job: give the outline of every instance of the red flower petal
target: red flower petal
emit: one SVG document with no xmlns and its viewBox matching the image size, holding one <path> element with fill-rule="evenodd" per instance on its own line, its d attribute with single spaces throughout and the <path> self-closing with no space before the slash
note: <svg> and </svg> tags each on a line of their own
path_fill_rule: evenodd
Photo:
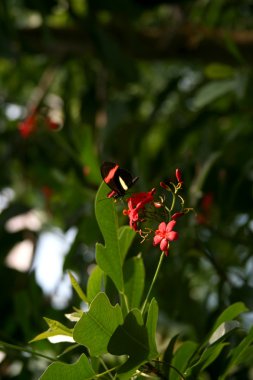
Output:
<svg viewBox="0 0 253 380">
<path fill-rule="evenodd" d="M 165 222 L 161 222 L 158 227 L 158 231 L 162 233 L 165 233 L 166 231 L 166 223 Z"/>
<path fill-rule="evenodd" d="M 160 247 L 161 251 L 167 251 L 168 249 L 168 243 L 167 238 L 166 240 L 165 238 L 161 240 Z"/>
<path fill-rule="evenodd" d="M 153 245 L 157 245 L 160 244 L 160 243 L 163 238 L 163 237 L 159 235 L 155 235 L 153 239 Z"/>
<path fill-rule="evenodd" d="M 173 231 L 169 232 L 167 235 L 166 233 L 166 238 L 170 241 L 172 241 L 177 240 L 179 236 L 177 232 L 176 231 Z"/>
<path fill-rule="evenodd" d="M 171 221 L 167 224 L 166 231 L 167 233 L 173 230 L 174 226 L 175 226 L 176 222 L 177 221 L 173 220 Z"/>
</svg>

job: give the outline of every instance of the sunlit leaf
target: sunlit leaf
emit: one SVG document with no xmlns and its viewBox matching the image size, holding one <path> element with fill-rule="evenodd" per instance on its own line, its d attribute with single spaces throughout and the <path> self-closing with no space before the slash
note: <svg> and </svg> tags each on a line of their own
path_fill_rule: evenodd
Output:
<svg viewBox="0 0 253 380">
<path fill-rule="evenodd" d="M 83 353 L 77 362 L 72 364 L 67 364 L 60 362 L 56 362 L 51 364 L 46 370 L 40 378 L 40 380 L 74 380 L 72 379 L 79 380 L 90 380 L 94 379 L 96 374 L 92 368 L 88 359 Z"/>
<path fill-rule="evenodd" d="M 96 197 L 95 206 L 96 217 L 101 231 L 103 235 L 104 239 L 105 245 L 100 244 L 100 243 L 96 245 L 96 259 L 99 266 L 108 276 L 110 276 L 119 291 L 123 291 L 123 280 L 122 263 L 123 265 L 122 255 L 120 250 L 119 235 L 119 230 L 117 214 L 115 204 L 112 199 L 107 199 L 106 196 L 108 192 L 108 186 L 103 182 L 99 189 Z"/>
<path fill-rule="evenodd" d="M 86 302 L 87 304 L 88 300 L 85 294 L 78 283 L 73 274 L 69 271 L 68 273 L 71 281 L 72 286 L 82 301 Z"/>
<path fill-rule="evenodd" d="M 95 266 L 92 270 L 88 279 L 87 288 L 87 293 L 88 301 L 91 302 L 99 292 L 101 292 L 104 285 L 104 277 L 105 277 L 104 273 L 99 266 Z"/>
<path fill-rule="evenodd" d="M 130 247 L 133 240 L 136 235 L 136 232 L 128 226 L 123 226 L 119 228 L 119 238 L 120 252 L 122 259 L 123 262 Z"/>
<path fill-rule="evenodd" d="M 97 356 L 107 352 L 107 346 L 110 339 L 119 324 L 123 323 L 122 313 L 119 305 L 112 306 L 110 302 L 105 293 L 99 293 L 96 297 L 91 303 L 89 311 L 84 313 L 81 319 L 76 325 L 74 329 L 73 336 L 75 341 L 85 346 L 89 349 L 91 356 Z"/>
<path fill-rule="evenodd" d="M 212 344 L 219 340 L 236 328 L 240 327 L 240 323 L 237 321 L 227 321 L 229 322 L 224 322 L 221 324 L 219 326 L 213 333 L 209 339 L 209 344 Z"/>
<path fill-rule="evenodd" d="M 62 336 L 73 337 L 73 330 L 70 329 L 65 326 L 59 322 L 48 318 L 44 318 L 49 327 L 50 328 L 46 331 L 38 335 L 30 341 L 30 343 L 33 342 L 41 340 L 51 338 L 49 337 Z"/>
<path fill-rule="evenodd" d="M 221 314 L 216 321 L 212 330 L 213 333 L 217 328 L 219 326 L 224 322 L 226 322 L 232 320 L 240 315 L 240 314 L 248 311 L 248 308 L 242 302 L 238 302 L 231 305 L 226 309 Z"/>
</svg>

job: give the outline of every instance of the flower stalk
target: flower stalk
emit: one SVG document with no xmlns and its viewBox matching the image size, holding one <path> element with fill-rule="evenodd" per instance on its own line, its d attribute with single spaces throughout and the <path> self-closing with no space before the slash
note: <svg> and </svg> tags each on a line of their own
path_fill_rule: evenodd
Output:
<svg viewBox="0 0 253 380">
<path fill-rule="evenodd" d="M 152 281 L 150 287 L 143 304 L 141 311 L 142 315 L 144 315 L 148 301 L 149 301 L 150 295 L 151 293 L 157 278 L 163 261 L 165 254 L 165 252 L 163 251 L 160 256 L 160 257 L 155 273 Z"/>
</svg>

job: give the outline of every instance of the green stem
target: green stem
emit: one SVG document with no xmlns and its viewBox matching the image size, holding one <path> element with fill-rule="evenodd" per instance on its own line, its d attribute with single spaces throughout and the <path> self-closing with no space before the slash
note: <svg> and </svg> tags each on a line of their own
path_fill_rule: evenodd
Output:
<svg viewBox="0 0 253 380">
<path fill-rule="evenodd" d="M 125 309 L 128 314 L 129 312 L 129 306 L 127 297 L 125 293 L 125 291 L 121 292 L 120 291 L 121 298 L 121 302 L 122 306 L 124 302 Z"/>
<path fill-rule="evenodd" d="M 176 198 L 175 193 L 172 193 L 172 204 L 171 202 L 170 212 L 174 209 L 175 203 Z"/>
<path fill-rule="evenodd" d="M 153 288 L 153 287 L 158 275 L 162 262 L 165 255 L 164 251 L 163 251 L 160 257 L 153 279 L 148 292 L 142 307 L 141 311 L 142 315 L 144 314 L 146 307 L 148 301 Z"/>
<path fill-rule="evenodd" d="M 103 373 L 106 374 L 108 373 L 108 376 L 112 379 L 114 378 L 112 374 L 110 372 L 114 369 L 108 369 L 107 365 L 106 364 L 102 358 L 101 356 L 100 361 L 101 363 L 104 368 L 105 368 L 106 372 Z"/>
<path fill-rule="evenodd" d="M 35 351 L 34 351 L 31 349 L 26 348 L 19 346 L 11 344 L 1 341 L 0 342 L 0 348 L 4 350 L 8 349 L 12 349 L 18 351 L 29 353 L 29 354 L 41 357 L 51 361 L 58 361 L 58 359 L 57 358 L 53 358 Z"/>
</svg>

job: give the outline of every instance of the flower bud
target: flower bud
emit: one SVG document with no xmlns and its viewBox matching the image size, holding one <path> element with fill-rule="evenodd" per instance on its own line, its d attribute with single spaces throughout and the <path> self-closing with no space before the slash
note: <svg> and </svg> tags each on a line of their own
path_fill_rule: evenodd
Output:
<svg viewBox="0 0 253 380">
<path fill-rule="evenodd" d="M 184 182 L 182 180 L 182 174 L 180 170 L 180 169 L 177 168 L 175 173 L 177 181 L 180 183 Z"/>
</svg>

